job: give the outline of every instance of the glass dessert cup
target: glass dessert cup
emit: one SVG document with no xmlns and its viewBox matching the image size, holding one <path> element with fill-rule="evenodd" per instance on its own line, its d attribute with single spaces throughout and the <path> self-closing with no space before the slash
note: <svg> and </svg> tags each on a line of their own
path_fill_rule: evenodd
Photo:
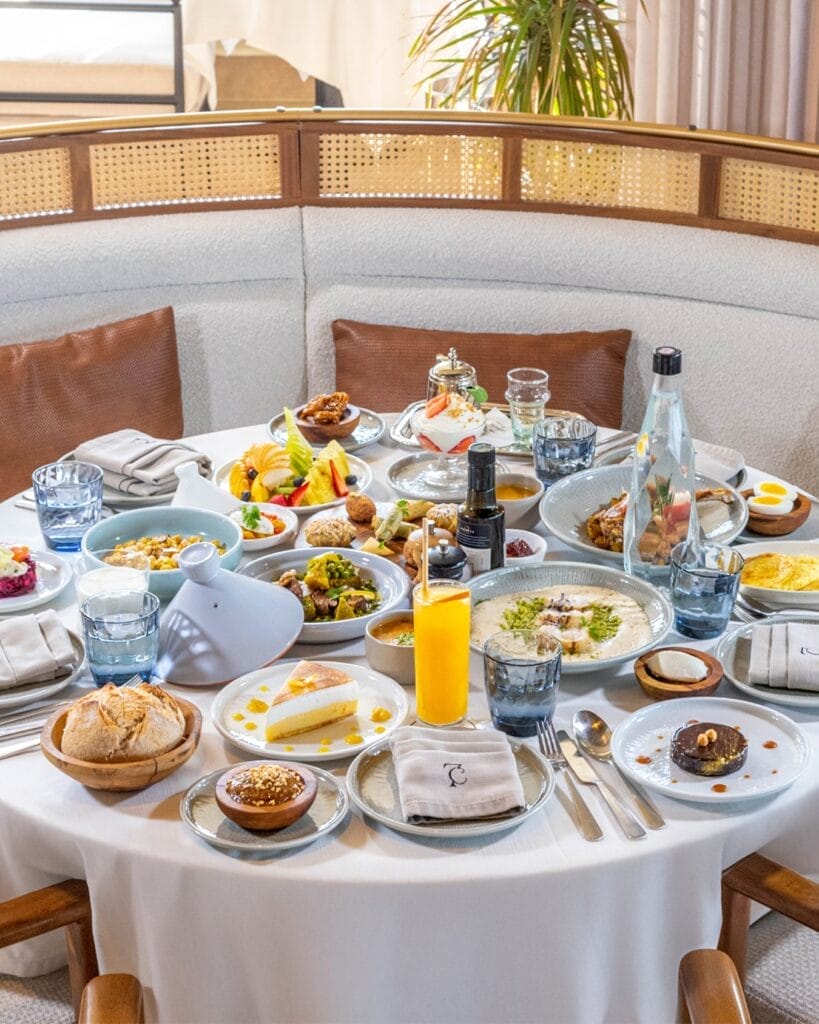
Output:
<svg viewBox="0 0 819 1024">
<path fill-rule="evenodd" d="M 413 433 L 422 448 L 434 457 L 427 460 L 420 460 L 415 477 L 415 484 L 426 492 L 440 494 L 441 498 L 448 497 L 456 498 L 465 495 L 467 488 L 467 464 L 466 453 L 470 445 L 475 442 L 483 435 L 485 423 L 484 414 L 459 396 L 451 396 L 450 400 L 457 404 L 455 416 L 446 416 L 446 422 L 439 425 L 432 426 L 428 412 L 431 402 L 416 411 L 411 422 Z"/>
</svg>

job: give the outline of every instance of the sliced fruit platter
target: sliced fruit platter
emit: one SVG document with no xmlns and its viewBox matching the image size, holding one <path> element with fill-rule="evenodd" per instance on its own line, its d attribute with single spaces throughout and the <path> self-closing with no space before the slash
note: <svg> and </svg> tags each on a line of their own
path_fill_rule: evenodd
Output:
<svg viewBox="0 0 819 1024">
<path fill-rule="evenodd" d="M 361 492 L 371 483 L 371 471 L 365 463 L 346 452 L 337 441 L 332 440 L 316 454 L 298 429 L 292 412 L 286 408 L 287 443 L 283 446 L 267 441 L 251 446 L 239 458 L 217 469 L 216 483 L 244 502 L 251 501 L 292 508 L 300 513 L 311 512 L 343 503 L 352 491 Z"/>
</svg>

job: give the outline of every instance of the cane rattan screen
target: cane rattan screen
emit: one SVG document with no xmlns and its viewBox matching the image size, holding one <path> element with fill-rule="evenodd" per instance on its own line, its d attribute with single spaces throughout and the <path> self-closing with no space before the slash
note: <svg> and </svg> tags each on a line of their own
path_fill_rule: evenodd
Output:
<svg viewBox="0 0 819 1024">
<path fill-rule="evenodd" d="M 819 232 L 819 172 L 805 168 L 784 166 L 773 163 L 727 158 L 722 161 L 720 193 L 720 215 L 730 219 L 795 228 L 811 232 Z"/>
<path fill-rule="evenodd" d="M 72 186 L 69 154 L 66 148 L 41 148 L 24 151 L 0 152 L 0 221 L 72 212 Z"/>
</svg>

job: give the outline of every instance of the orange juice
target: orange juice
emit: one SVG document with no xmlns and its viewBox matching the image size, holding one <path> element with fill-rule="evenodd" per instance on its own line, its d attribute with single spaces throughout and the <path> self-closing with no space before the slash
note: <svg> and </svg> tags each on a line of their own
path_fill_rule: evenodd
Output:
<svg viewBox="0 0 819 1024">
<path fill-rule="evenodd" d="M 418 718 L 426 724 L 440 726 L 455 724 L 465 718 L 467 714 L 471 593 L 457 581 L 433 580 L 425 588 L 421 585 L 416 586 L 413 594 L 415 646 L 416 701 Z"/>
</svg>

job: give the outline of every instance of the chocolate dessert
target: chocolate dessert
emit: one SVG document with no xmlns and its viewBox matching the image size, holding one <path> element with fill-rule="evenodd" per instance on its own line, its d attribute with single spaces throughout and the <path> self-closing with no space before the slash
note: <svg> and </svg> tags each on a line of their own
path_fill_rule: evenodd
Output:
<svg viewBox="0 0 819 1024">
<path fill-rule="evenodd" d="M 747 740 L 739 730 L 722 724 L 698 722 L 680 727 L 673 736 L 670 751 L 672 761 L 685 771 L 701 776 L 718 776 L 730 774 L 740 769 L 745 762 L 747 754 Z"/>
</svg>

